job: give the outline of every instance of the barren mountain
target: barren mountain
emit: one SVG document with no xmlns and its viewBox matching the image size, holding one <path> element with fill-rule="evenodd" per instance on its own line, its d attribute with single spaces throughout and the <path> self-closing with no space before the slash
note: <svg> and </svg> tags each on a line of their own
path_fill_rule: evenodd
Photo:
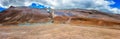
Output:
<svg viewBox="0 0 120 39">
<path fill-rule="evenodd" d="M 25 23 L 26 22 L 34 23 L 34 22 L 43 22 L 42 20 L 44 20 L 46 21 L 49 20 L 49 14 L 45 10 L 39 10 L 39 9 L 31 9 L 31 8 L 27 8 L 27 7 L 17 7 L 17 8 L 11 7 L 9 9 L 5 10 L 5 11 L 1 12 L 1 16 L 0 16 L 0 19 L 1 21 L 0 22 L 1 24 L 19 24 L 19 23 Z M 45 19 L 46 19 L 46 20 Z"/>
<path fill-rule="evenodd" d="M 67 10 L 55 10 L 55 18 L 54 16 L 55 23 L 70 23 L 75 24 L 73 23 L 77 24 L 75 23 L 79 24 L 83 24 L 81 23 L 86 24 L 90 24 L 105 25 L 110 25 L 115 24 L 119 25 L 120 24 L 120 20 L 119 16 L 115 15 L 102 12 L 95 10 L 91 10 L 77 9 L 69 9 Z M 9 24 L 13 24 L 28 23 L 39 23 L 48 22 L 52 19 L 50 19 L 50 15 L 47 11 L 46 9 L 37 9 L 25 7 L 10 7 L 10 8 L 2 12 L 1 11 L 0 21 L 1 19 L 0 24 L 6 24 L 4 25 Z"/>
</svg>

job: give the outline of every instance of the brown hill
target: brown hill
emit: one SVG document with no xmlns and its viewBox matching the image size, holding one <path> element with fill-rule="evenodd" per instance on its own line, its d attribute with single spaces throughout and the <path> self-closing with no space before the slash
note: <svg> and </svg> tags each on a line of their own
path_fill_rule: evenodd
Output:
<svg viewBox="0 0 120 39">
<path fill-rule="evenodd" d="M 45 10 L 31 9 L 31 8 L 27 8 L 27 7 L 17 7 L 17 8 L 10 8 L 0 13 L 2 13 L 0 17 L 0 19 L 1 21 L 0 22 L 1 24 L 19 24 L 19 23 L 25 23 L 25 22 L 36 23 L 36 22 L 46 22 L 47 20 L 49 20 L 49 14 Z M 42 21 L 42 20 L 44 20 Z M 44 21 L 45 20 L 45 21 Z"/>
<path fill-rule="evenodd" d="M 116 17 L 116 15 L 106 13 L 94 10 L 90 10 L 76 9 L 72 9 L 68 10 L 55 10 L 55 15 L 56 15 L 54 19 L 55 23 L 64 23 L 79 24 L 90 24 L 105 25 L 120 25 L 120 18 Z M 0 24 L 4 24 L 4 25 L 9 24 L 13 24 L 28 23 L 38 23 L 49 22 L 50 20 L 50 16 L 48 12 L 46 11 L 48 10 L 42 9 L 36 9 L 25 7 L 10 7 L 10 8 L 2 12 L 1 11 L 0 21 L 1 19 Z"/>
<path fill-rule="evenodd" d="M 120 18 L 117 17 L 120 17 L 113 14 L 109 14 L 107 13 L 94 10 L 86 10 L 78 9 L 75 9 L 71 10 L 58 10 L 56 11 L 64 14 L 63 16 L 65 16 L 69 18 L 67 19 L 71 18 L 71 22 L 69 23 L 76 24 L 91 24 L 104 25 L 114 25 L 115 24 L 120 25 Z"/>
</svg>

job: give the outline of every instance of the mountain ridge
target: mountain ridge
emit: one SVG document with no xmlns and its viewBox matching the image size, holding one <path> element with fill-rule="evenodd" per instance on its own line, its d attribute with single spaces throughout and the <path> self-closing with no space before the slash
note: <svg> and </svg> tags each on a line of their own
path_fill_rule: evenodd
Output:
<svg viewBox="0 0 120 39">
<path fill-rule="evenodd" d="M 82 21 L 84 24 L 84 21 L 86 25 L 88 21 L 90 24 L 92 23 L 92 24 L 96 23 L 94 24 L 98 23 L 98 24 L 102 23 L 101 26 L 103 24 L 108 25 L 115 24 L 119 25 L 120 23 L 120 19 L 119 21 L 120 18 L 117 18 L 116 16 L 106 13 L 94 10 L 87 10 L 73 9 L 75 10 L 70 9 L 68 10 L 56 10 L 54 11 L 56 16 L 54 18 L 55 23 L 66 23 L 70 20 L 69 24 L 70 23 L 75 23 L 73 22 L 77 23 L 78 22 L 79 25 Z M 6 24 L 4 25 L 9 24 L 13 24 L 26 23 L 26 22 L 29 23 L 36 23 L 45 22 L 49 22 L 51 20 L 50 16 L 50 12 L 49 14 L 48 11 L 45 9 L 40 9 L 25 7 L 11 7 L 7 9 L 2 12 L 1 11 L 0 20 L 1 20 L 0 23 L 2 24 Z M 76 21 L 77 19 L 77 22 Z M 109 24 L 106 24 L 107 23 Z"/>
</svg>

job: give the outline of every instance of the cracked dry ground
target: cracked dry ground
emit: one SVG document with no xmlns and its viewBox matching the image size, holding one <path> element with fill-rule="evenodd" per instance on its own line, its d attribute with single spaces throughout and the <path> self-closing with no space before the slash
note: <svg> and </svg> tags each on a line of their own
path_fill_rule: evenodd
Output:
<svg viewBox="0 0 120 39">
<path fill-rule="evenodd" d="M 9 26 L 3 26 L 5 27 L 1 26 L 0 29 L 0 39 L 119 39 L 120 37 L 120 30 L 107 28 L 96 27 L 88 26 L 79 25 L 79 26 L 72 25 L 66 24 L 50 24 L 48 25 L 43 25 L 39 26 L 41 25 L 37 26 L 38 25 L 34 26 L 11 26 L 7 27 Z"/>
</svg>

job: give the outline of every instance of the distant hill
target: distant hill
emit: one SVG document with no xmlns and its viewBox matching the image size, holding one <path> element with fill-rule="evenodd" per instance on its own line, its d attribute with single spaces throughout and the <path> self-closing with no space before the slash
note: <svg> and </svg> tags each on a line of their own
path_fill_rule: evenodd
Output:
<svg viewBox="0 0 120 39">
<path fill-rule="evenodd" d="M 110 14 L 95 10 L 90 10 L 76 9 L 69 9 L 65 10 L 55 10 L 55 18 L 54 19 L 55 23 L 64 23 L 79 24 L 89 24 L 104 25 L 114 25 L 112 24 L 120 25 L 120 18 L 118 18 L 119 16 L 118 15 Z M 1 12 L 0 17 L 0 24 L 6 24 L 4 25 L 9 24 L 13 24 L 28 23 L 45 23 L 50 21 L 51 19 L 50 20 L 50 15 L 47 11 L 46 9 L 40 9 L 25 7 L 11 7 Z"/>
</svg>

